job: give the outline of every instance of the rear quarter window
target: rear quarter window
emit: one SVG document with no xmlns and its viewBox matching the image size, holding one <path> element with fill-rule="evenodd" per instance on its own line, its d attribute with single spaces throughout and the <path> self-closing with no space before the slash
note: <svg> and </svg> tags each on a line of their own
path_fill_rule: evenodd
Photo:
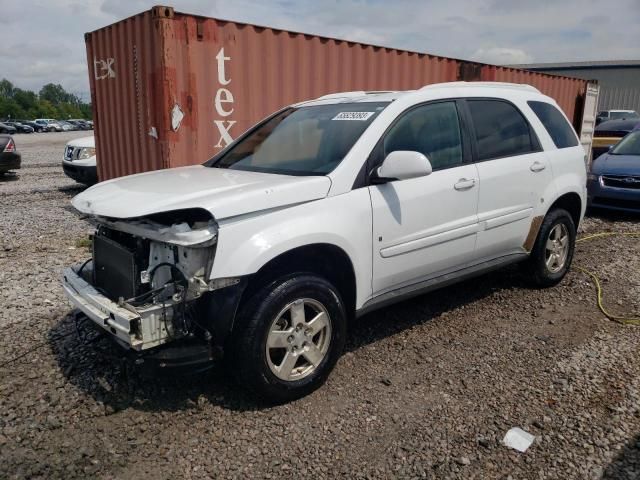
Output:
<svg viewBox="0 0 640 480">
<path fill-rule="evenodd" d="M 529 101 L 528 104 L 546 129 L 555 145 L 558 149 L 573 147 L 578 145 L 578 139 L 572 127 L 558 109 L 551 104 L 545 102 L 535 101 Z"/>
</svg>

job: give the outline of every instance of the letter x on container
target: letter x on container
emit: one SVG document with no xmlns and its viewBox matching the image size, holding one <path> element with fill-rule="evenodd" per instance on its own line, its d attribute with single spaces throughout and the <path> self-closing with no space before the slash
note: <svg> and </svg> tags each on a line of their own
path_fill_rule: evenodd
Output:
<svg viewBox="0 0 640 480">
<path fill-rule="evenodd" d="M 203 163 L 256 122 L 289 104 L 335 92 L 361 90 L 408 90 L 434 83 L 461 80 L 501 81 L 530 84 L 554 98 L 580 131 L 583 98 L 588 84 L 584 80 L 462 61 L 455 59 L 346 41 L 180 13 L 169 7 L 156 7 L 85 35 L 95 126 L 98 172 L 100 180 L 146 171 Z"/>
</svg>

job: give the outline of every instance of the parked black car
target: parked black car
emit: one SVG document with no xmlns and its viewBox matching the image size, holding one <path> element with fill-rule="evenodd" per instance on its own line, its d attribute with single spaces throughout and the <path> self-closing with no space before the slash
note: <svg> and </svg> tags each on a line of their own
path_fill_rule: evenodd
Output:
<svg viewBox="0 0 640 480">
<path fill-rule="evenodd" d="M 622 138 L 640 124 L 640 118 L 635 118 L 631 119 L 606 121 L 595 127 L 592 147 L 593 153 L 592 157 L 594 160 L 601 155 L 605 153 Z"/>
<path fill-rule="evenodd" d="M 3 123 L 14 127 L 17 131 L 17 133 L 33 133 L 34 129 L 30 126 L 22 123 L 18 121 L 8 121 Z"/>
<path fill-rule="evenodd" d="M 11 170 L 19 169 L 21 165 L 21 155 L 17 152 L 15 143 L 12 137 L 8 135 L 0 135 L 0 176 Z"/>
<path fill-rule="evenodd" d="M 67 121 L 77 126 L 80 130 L 91 130 L 92 126 L 86 121 L 82 119 L 72 119 Z"/>
<path fill-rule="evenodd" d="M 0 134 L 14 134 L 18 131 L 17 130 L 16 128 L 12 126 L 2 122 L 0 122 Z"/>
<path fill-rule="evenodd" d="M 15 121 L 18 122 L 24 125 L 28 125 L 28 126 L 32 127 L 35 132 L 40 132 L 47 131 L 41 125 L 33 121 L 20 119 Z"/>
<path fill-rule="evenodd" d="M 62 131 L 62 127 L 58 124 L 56 120 L 48 119 L 35 119 L 34 122 L 40 126 L 44 131 L 49 132 L 58 132 Z"/>
</svg>

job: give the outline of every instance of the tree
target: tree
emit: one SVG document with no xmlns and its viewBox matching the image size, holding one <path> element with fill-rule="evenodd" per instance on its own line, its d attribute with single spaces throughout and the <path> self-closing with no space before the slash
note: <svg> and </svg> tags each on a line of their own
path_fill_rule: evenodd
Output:
<svg viewBox="0 0 640 480">
<path fill-rule="evenodd" d="M 26 113 L 22 107 L 14 100 L 10 98 L 0 96 L 0 119 L 5 118 L 9 118 L 16 119 L 25 117 Z"/>
<path fill-rule="evenodd" d="M 70 102 L 72 95 L 68 94 L 61 85 L 49 83 L 43 86 L 40 91 L 39 94 L 40 99 L 49 101 L 54 105 Z"/>
<path fill-rule="evenodd" d="M 13 95 L 13 91 L 14 87 L 12 83 L 4 77 L 0 82 L 0 98 L 11 98 Z"/>
<path fill-rule="evenodd" d="M 89 104 L 85 103 L 81 103 L 79 108 L 80 108 L 81 113 L 80 118 L 88 119 L 92 119 L 93 117 L 92 106 L 89 102 Z"/>
<path fill-rule="evenodd" d="M 33 110 L 37 105 L 39 101 L 37 95 L 33 92 L 16 88 L 13 95 L 13 100 L 25 111 Z"/>
<path fill-rule="evenodd" d="M 51 104 L 48 100 L 41 100 L 38 105 L 37 110 L 37 114 L 33 117 L 51 118 L 55 118 L 59 117 L 59 113 L 56 107 Z"/>
<path fill-rule="evenodd" d="M 14 87 L 12 83 L 5 79 L 0 80 L 0 98 L 11 98 L 13 95 Z"/>
<path fill-rule="evenodd" d="M 0 84 L 0 119 L 13 118 L 57 118 L 61 119 L 74 118 L 92 118 L 92 110 L 91 105 L 83 102 L 79 97 L 64 90 L 61 85 L 51 83 L 44 85 L 38 94 L 28 90 L 24 90 L 16 87 L 7 79 L 1 79 Z"/>
</svg>

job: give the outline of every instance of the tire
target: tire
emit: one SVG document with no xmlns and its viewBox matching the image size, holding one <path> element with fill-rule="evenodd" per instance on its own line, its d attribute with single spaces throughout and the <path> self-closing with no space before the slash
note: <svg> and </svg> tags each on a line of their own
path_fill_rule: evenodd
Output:
<svg viewBox="0 0 640 480">
<path fill-rule="evenodd" d="M 574 255 L 576 235 L 576 226 L 570 214 L 565 209 L 554 209 L 547 214 L 541 226 L 529 258 L 523 265 L 523 270 L 527 280 L 533 287 L 544 288 L 556 285 L 562 280 L 568 271 Z M 567 245 L 561 247 L 558 243 L 558 234 L 567 236 Z M 547 249 L 549 240 L 558 250 Z M 556 254 L 555 261 L 551 256 Z"/>
<path fill-rule="evenodd" d="M 306 396 L 324 383 L 343 351 L 346 337 L 346 313 L 341 297 L 333 285 L 323 278 L 310 273 L 298 273 L 284 276 L 268 283 L 252 295 L 247 303 L 241 306 L 233 332 L 228 359 L 233 372 L 240 385 L 248 388 L 262 399 L 272 403 L 283 403 Z M 319 330 L 322 322 L 310 323 L 310 319 L 323 320 L 328 325 Z M 303 324 L 301 330 L 295 327 Z M 271 347 L 267 348 L 268 339 Z"/>
</svg>

